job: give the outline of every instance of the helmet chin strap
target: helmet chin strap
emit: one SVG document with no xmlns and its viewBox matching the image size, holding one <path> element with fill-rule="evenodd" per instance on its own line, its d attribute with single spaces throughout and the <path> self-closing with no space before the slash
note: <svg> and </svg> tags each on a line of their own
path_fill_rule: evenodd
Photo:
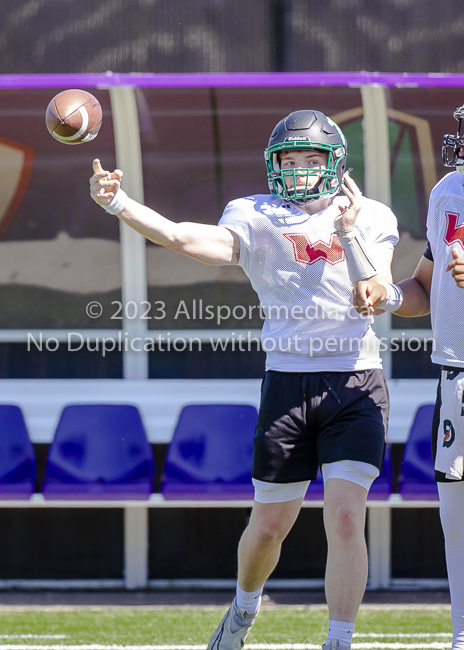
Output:
<svg viewBox="0 0 464 650">
<path fill-rule="evenodd" d="M 311 197 L 313 198 L 299 199 L 288 199 L 289 202 L 299 206 L 307 206 L 309 205 L 320 198 L 321 197 Z"/>
<path fill-rule="evenodd" d="M 314 187 L 308 192 L 309 196 L 304 199 L 288 199 L 290 202 L 300 206 L 307 206 L 316 201 L 324 197 L 320 195 L 318 196 L 311 196 L 311 194 L 315 194 L 323 180 L 323 178 L 320 178 Z M 327 192 L 324 196 L 332 200 L 337 193 L 338 193 L 339 187 L 337 187 L 331 192 Z M 464 169 L 460 172 L 464 174 Z"/>
<path fill-rule="evenodd" d="M 303 206 L 308 205 L 320 198 L 320 196 L 310 196 L 317 193 L 320 185 L 321 185 L 323 179 L 319 178 L 316 184 L 310 189 L 306 198 L 299 199 L 297 198 L 289 200 L 297 205 L 301 205 Z"/>
</svg>

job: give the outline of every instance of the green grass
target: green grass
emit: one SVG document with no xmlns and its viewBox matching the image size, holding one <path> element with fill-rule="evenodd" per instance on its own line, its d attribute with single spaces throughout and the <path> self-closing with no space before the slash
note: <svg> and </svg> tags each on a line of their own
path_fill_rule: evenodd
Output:
<svg viewBox="0 0 464 650">
<path fill-rule="evenodd" d="M 0 610 L 0 650 L 2 645 L 32 645 L 36 646 L 65 645 L 115 644 L 122 645 L 162 645 L 167 644 L 205 645 L 221 618 L 223 611 L 219 608 L 192 608 L 188 607 L 154 608 L 122 607 L 118 608 L 34 609 L 28 610 L 11 608 Z M 434 642 L 450 648 L 450 639 L 440 637 L 400 638 L 394 636 L 400 634 L 430 634 L 449 633 L 451 629 L 449 607 L 427 608 L 398 608 L 386 606 L 382 608 L 363 607 L 359 613 L 355 631 L 357 635 L 380 634 L 393 636 L 377 638 L 361 637 L 354 638 L 354 643 L 394 643 L 399 641 L 419 647 L 424 643 L 431 647 Z M 261 643 L 278 644 L 285 643 L 306 643 L 321 644 L 325 641 L 327 622 L 327 613 L 324 607 L 264 607 L 248 640 L 250 644 Z M 16 635 L 65 635 L 65 638 L 22 638 Z"/>
</svg>

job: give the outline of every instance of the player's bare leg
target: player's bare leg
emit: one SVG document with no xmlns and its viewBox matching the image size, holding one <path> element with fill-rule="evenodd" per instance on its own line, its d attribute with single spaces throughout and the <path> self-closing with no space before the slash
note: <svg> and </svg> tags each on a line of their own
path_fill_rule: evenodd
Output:
<svg viewBox="0 0 464 650">
<path fill-rule="evenodd" d="M 249 524 L 241 538 L 238 551 L 238 584 L 237 595 L 218 627 L 211 637 L 207 650 L 241 650 L 250 631 L 259 610 L 262 587 L 278 562 L 282 542 L 292 527 L 299 512 L 303 498 L 299 498 L 288 502 L 272 504 L 264 504 L 255 502 Z M 239 598 L 247 597 L 247 601 L 255 606 L 239 606 Z"/>
<path fill-rule="evenodd" d="M 451 599 L 451 616 L 453 628 L 453 635 L 452 650 L 462 650 L 464 646 L 464 484 L 461 480 L 447 483 L 441 482 L 437 483 L 440 500 L 440 516 L 445 538 L 445 548 L 447 569 Z"/>
<path fill-rule="evenodd" d="M 265 582 L 277 564 L 280 555 L 281 545 L 294 523 L 300 510 L 303 498 L 300 498 L 281 503 L 264 504 L 255 502 L 249 524 L 245 530 L 240 541 L 238 551 L 238 582 L 243 591 L 252 592 L 261 587 Z"/>
<path fill-rule="evenodd" d="M 364 532 L 367 490 L 359 485 L 343 479 L 331 478 L 325 482 L 324 507 L 324 522 L 328 544 L 328 553 L 325 583 L 326 596 L 329 609 L 329 619 L 335 621 L 354 622 L 365 591 L 368 574 L 368 559 Z"/>
</svg>

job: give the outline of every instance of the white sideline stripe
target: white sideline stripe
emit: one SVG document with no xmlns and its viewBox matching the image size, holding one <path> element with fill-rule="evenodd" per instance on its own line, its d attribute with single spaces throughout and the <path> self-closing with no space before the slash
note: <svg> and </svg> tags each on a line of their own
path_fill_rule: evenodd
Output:
<svg viewBox="0 0 464 650">
<path fill-rule="evenodd" d="M 34 645 L 29 643 L 21 645 L 17 644 L 5 645 L 0 645 L 0 650 L 206 650 L 207 645 L 105 645 L 97 643 L 93 643 L 76 645 Z M 354 650 L 443 650 L 443 644 L 439 642 L 433 643 L 379 643 L 353 643 L 351 647 Z M 250 650 L 321 650 L 321 645 L 313 643 L 247 643 L 246 647 Z"/>
<path fill-rule="evenodd" d="M 408 634 L 404 633 L 394 633 L 390 634 L 378 633 L 354 633 L 352 637 L 363 638 L 448 638 L 452 639 L 452 633 L 412 633 Z"/>
<path fill-rule="evenodd" d="M 443 644 L 439 642 L 434 643 L 415 643 L 411 644 L 399 643 L 356 643 L 352 644 L 351 648 L 361 650 L 372 650 L 376 649 L 381 650 L 423 650 L 427 649 L 444 650 Z M 317 648 L 320 646 L 313 646 L 313 648 Z"/>
<path fill-rule="evenodd" d="M 353 638 L 388 638 L 392 639 L 405 638 L 437 638 L 452 639 L 452 633 L 412 633 L 408 634 L 404 633 L 358 633 L 354 632 Z M 0 634 L 0 638 L 5 639 L 65 639 L 69 637 L 64 634 Z M 259 650 L 269 649 L 282 650 L 286 649 L 297 650 L 303 650 L 308 647 L 308 644 L 247 644 L 247 647 Z M 160 645 L 156 646 L 133 646 L 139 648 L 151 648 L 154 650 L 199 650 L 205 646 L 199 645 Z M 41 644 L 40 648 L 45 649 L 53 646 L 42 646 Z M 117 647 L 115 646 L 98 646 L 102 648 Z M 14 648 L 20 648 L 20 645 L 15 645 Z M 76 647 L 83 648 L 88 646 L 77 646 Z M 7 648 L 3 644 L 0 648 Z M 33 647 L 28 644 L 27 648 Z M 72 646 L 61 646 L 69 648 Z M 130 646 L 123 646 L 122 647 L 127 648 Z"/>
</svg>

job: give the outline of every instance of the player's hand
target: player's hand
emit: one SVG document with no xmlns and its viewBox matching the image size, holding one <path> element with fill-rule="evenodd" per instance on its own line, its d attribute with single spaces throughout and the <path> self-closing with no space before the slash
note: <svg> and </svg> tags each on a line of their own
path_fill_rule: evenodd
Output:
<svg viewBox="0 0 464 650">
<path fill-rule="evenodd" d="M 335 219 L 334 224 L 335 230 L 353 229 L 357 217 L 361 207 L 361 203 L 362 193 L 354 181 L 351 177 L 349 172 L 346 172 L 343 177 L 343 181 L 341 185 L 342 190 L 349 201 L 348 205 L 340 206 L 339 207 L 341 215 Z"/>
<path fill-rule="evenodd" d="M 121 170 L 117 169 L 112 172 L 103 170 L 99 159 L 95 159 L 93 162 L 93 169 L 94 173 L 90 179 L 90 194 L 93 200 L 100 205 L 108 205 L 113 199 L 120 187 L 120 183 L 123 173 Z"/>
<path fill-rule="evenodd" d="M 353 303 L 357 312 L 364 315 L 370 315 L 374 314 L 374 310 L 386 299 L 387 293 L 386 287 L 372 280 L 366 280 L 357 283 L 353 291 Z"/>
<path fill-rule="evenodd" d="M 455 248 L 451 250 L 453 259 L 447 266 L 445 270 L 448 272 L 450 271 L 456 283 L 459 288 L 464 289 L 464 258 L 460 257 L 459 251 Z"/>
</svg>

